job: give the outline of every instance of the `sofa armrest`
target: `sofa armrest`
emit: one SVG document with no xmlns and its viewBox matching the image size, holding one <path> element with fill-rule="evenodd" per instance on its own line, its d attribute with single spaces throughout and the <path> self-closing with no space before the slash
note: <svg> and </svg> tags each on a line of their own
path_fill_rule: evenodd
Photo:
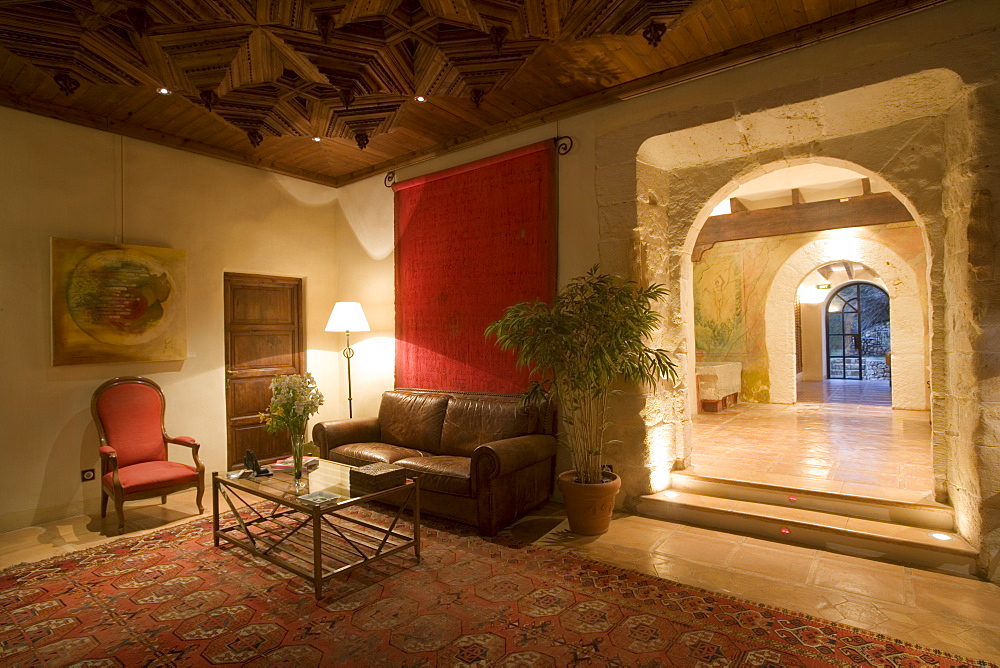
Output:
<svg viewBox="0 0 1000 668">
<path fill-rule="evenodd" d="M 477 475 L 487 479 L 506 475 L 550 458 L 556 454 L 556 438 L 548 435 L 534 434 L 490 442 L 480 445 L 474 450 L 472 458 L 472 469 Z"/>
<path fill-rule="evenodd" d="M 381 433 L 378 418 L 359 418 L 351 419 L 328 421 L 316 423 L 313 428 L 313 440 L 320 450 L 320 457 L 326 459 L 330 450 L 339 446 L 351 443 L 379 442 Z"/>
</svg>

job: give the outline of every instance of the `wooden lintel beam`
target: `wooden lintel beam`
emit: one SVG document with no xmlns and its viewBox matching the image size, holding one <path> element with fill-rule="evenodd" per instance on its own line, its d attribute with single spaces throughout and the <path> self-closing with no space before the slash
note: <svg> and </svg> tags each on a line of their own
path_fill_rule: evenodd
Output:
<svg viewBox="0 0 1000 668">
<path fill-rule="evenodd" d="M 791 193 L 792 205 L 798 205 L 802 203 L 801 191 L 797 188 L 792 188 Z"/>
<path fill-rule="evenodd" d="M 823 201 L 720 215 L 709 217 L 697 240 L 698 244 L 712 244 L 720 242 L 844 228 L 913 221 L 908 211 L 891 193 L 877 193 L 855 197 L 844 201 L 837 200 Z"/>
<path fill-rule="evenodd" d="M 743 201 L 733 196 L 730 200 L 730 208 L 732 213 L 748 211 L 749 209 Z"/>
<path fill-rule="evenodd" d="M 849 279 L 853 279 L 854 275 L 853 262 L 849 261 L 844 261 L 843 264 L 846 273 Z"/>
</svg>

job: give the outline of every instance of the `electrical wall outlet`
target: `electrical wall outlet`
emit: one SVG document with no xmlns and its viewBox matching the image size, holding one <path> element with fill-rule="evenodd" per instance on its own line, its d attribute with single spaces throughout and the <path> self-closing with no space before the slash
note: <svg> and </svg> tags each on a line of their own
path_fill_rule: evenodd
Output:
<svg viewBox="0 0 1000 668">
<path fill-rule="evenodd" d="M 81 471 L 81 481 L 86 482 L 91 481 L 95 479 L 95 469 L 87 469 Z"/>
</svg>

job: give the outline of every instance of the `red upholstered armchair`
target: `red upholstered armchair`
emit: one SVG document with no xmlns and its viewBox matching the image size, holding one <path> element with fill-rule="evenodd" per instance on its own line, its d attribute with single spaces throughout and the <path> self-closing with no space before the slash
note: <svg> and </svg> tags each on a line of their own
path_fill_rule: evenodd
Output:
<svg viewBox="0 0 1000 668">
<path fill-rule="evenodd" d="M 124 500 L 160 497 L 165 504 L 167 494 L 196 487 L 199 513 L 204 512 L 202 501 L 204 490 L 204 466 L 198 456 L 199 444 L 191 437 L 168 437 L 163 426 L 165 399 L 158 385 L 149 379 L 133 376 L 114 378 L 102 384 L 92 395 L 91 409 L 101 442 L 102 478 L 101 516 L 106 517 L 108 497 L 113 497 L 119 521 L 119 532 L 124 532 Z M 192 450 L 194 466 L 167 461 L 167 443 L 185 446 Z"/>
</svg>

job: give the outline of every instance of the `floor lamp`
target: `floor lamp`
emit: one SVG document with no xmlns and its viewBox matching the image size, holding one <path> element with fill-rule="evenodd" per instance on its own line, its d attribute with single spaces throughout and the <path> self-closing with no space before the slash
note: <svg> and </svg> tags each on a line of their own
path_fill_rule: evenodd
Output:
<svg viewBox="0 0 1000 668">
<path fill-rule="evenodd" d="M 337 302 L 334 307 L 325 329 L 330 332 L 345 332 L 347 339 L 347 347 L 343 350 L 343 354 L 347 361 L 348 399 L 349 417 L 353 418 L 351 375 L 351 359 L 354 355 L 354 351 L 350 346 L 350 332 L 368 332 L 370 328 L 360 303 L 356 302 Z"/>
</svg>

